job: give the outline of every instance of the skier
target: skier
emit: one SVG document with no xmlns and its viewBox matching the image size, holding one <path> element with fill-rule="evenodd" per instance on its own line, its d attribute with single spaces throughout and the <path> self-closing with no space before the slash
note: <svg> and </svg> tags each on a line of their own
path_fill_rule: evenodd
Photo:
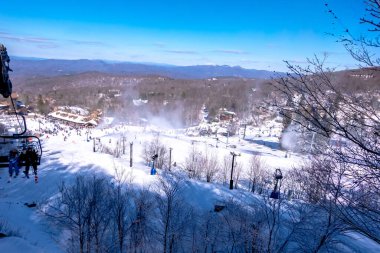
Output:
<svg viewBox="0 0 380 253">
<path fill-rule="evenodd" d="M 17 149 L 12 149 L 9 153 L 9 158 L 8 156 L 9 164 L 9 178 L 8 182 L 10 182 L 10 178 L 13 176 L 13 172 L 15 172 L 14 178 L 16 178 L 18 176 L 19 172 L 19 168 L 18 164 L 19 160 L 19 155 Z"/>
<path fill-rule="evenodd" d="M 29 178 L 29 170 L 30 166 L 32 166 L 34 171 L 35 179 L 36 184 L 38 180 L 37 172 L 37 168 L 38 158 L 37 154 L 33 148 L 32 147 L 28 147 L 25 154 L 25 172 L 24 172 L 26 177 Z"/>
</svg>

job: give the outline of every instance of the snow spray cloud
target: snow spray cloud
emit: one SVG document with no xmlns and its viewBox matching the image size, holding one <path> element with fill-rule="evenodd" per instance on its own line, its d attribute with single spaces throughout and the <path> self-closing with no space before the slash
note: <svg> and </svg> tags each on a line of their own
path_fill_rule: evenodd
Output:
<svg viewBox="0 0 380 253">
<path fill-rule="evenodd" d="M 176 129 L 184 127 L 183 118 L 184 108 L 181 103 L 173 102 L 161 102 L 146 100 L 142 99 L 137 96 L 134 97 L 128 96 L 128 98 L 125 102 L 126 105 L 123 107 L 123 111 L 116 112 L 106 115 L 113 120 L 112 124 L 125 123 L 129 123 L 139 125 L 144 124 L 152 125 L 159 128 L 164 129 Z"/>
<path fill-rule="evenodd" d="M 148 108 L 143 112 L 144 115 L 147 120 L 148 124 L 151 124 L 157 127 L 165 129 L 175 129 L 182 128 L 184 127 L 182 114 L 183 116 L 184 109 L 182 105 L 178 103 L 174 104 L 176 105 L 173 105 L 169 108 L 163 104 L 159 111 L 154 113 Z"/>
<path fill-rule="evenodd" d="M 284 131 L 282 134 L 281 139 L 281 146 L 287 150 L 295 151 L 297 149 L 297 145 L 299 142 L 299 133 L 297 130 L 296 126 L 295 126 L 292 124 L 290 124 Z"/>
</svg>

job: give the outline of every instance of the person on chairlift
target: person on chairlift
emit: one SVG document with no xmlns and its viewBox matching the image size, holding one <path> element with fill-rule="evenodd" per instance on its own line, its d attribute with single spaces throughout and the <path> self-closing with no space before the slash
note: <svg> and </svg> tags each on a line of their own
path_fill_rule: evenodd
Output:
<svg viewBox="0 0 380 253">
<path fill-rule="evenodd" d="M 9 174 L 10 178 L 12 177 L 14 173 L 15 173 L 14 177 L 16 178 L 18 176 L 19 172 L 19 164 L 18 166 L 19 158 L 19 154 L 17 149 L 12 149 L 9 153 L 9 158 L 8 156 L 9 164 Z"/>
<path fill-rule="evenodd" d="M 24 172 L 26 177 L 29 178 L 29 169 L 31 165 L 33 167 L 34 175 L 37 176 L 37 170 L 38 156 L 36 152 L 32 147 L 28 147 L 25 154 L 25 170 Z"/>
</svg>

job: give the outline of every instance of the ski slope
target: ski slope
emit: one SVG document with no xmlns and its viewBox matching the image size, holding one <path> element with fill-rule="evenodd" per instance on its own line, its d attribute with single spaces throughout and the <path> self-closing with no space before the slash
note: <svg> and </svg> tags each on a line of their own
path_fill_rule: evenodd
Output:
<svg viewBox="0 0 380 253">
<path fill-rule="evenodd" d="M 12 178 L 10 183 L 7 183 L 8 177 L 7 168 L 1 168 L 0 173 L 0 220 L 5 221 L 9 231 L 13 231 L 13 235 L 0 239 L 0 252 L 18 252 L 65 252 L 62 235 L 60 229 L 50 225 L 36 207 L 29 208 L 24 203 L 35 203 L 40 207 L 56 195 L 58 191 L 58 185 L 62 182 L 71 183 L 78 174 L 89 175 L 99 174 L 113 177 L 116 170 L 123 170 L 127 172 L 134 187 L 143 187 L 156 184 L 158 176 L 150 176 L 150 169 L 141 156 L 144 142 L 152 139 L 159 135 L 162 142 L 166 145 L 173 148 L 172 161 L 177 163 L 179 168 L 184 162 L 186 154 L 195 144 L 201 149 L 206 147 L 210 149 L 215 149 L 221 159 L 232 151 L 242 154 L 236 159 L 243 163 L 247 163 L 252 154 L 260 155 L 270 169 L 280 168 L 285 170 L 302 163 L 303 158 L 294 154 L 289 158 L 285 158 L 285 152 L 278 149 L 278 138 L 274 136 L 267 136 L 257 137 L 255 130 L 248 131 L 246 140 L 242 140 L 237 136 L 228 138 L 220 136 L 218 144 L 214 137 L 189 137 L 184 135 L 182 130 L 159 129 L 152 127 L 141 127 L 126 125 L 122 125 L 91 130 L 89 134 L 92 138 L 99 138 L 104 145 L 115 145 L 120 136 L 125 136 L 127 144 L 133 142 L 134 153 L 133 158 L 133 168 L 129 167 L 129 150 L 119 158 L 93 151 L 93 141 L 89 140 L 85 129 L 78 131 L 60 124 L 60 129 L 57 135 L 45 134 L 41 137 L 44 151 L 39 172 L 39 183 L 35 183 L 32 177 L 28 179 L 20 177 Z M 204 210 L 213 210 L 215 204 L 231 198 L 236 199 L 244 203 L 258 201 L 253 194 L 245 190 L 243 185 L 240 189 L 230 191 L 227 186 L 219 183 L 207 183 L 202 181 L 188 180 L 185 185 L 184 198 L 193 205 Z M 347 252 L 379 252 L 380 248 L 375 244 L 363 238 L 357 238 L 357 244 L 350 243 Z M 28 125 L 30 130 L 39 130 L 38 120 L 28 119 Z M 55 128 L 54 124 L 44 119 L 42 127 L 46 130 Z M 235 144 L 236 148 L 230 146 Z"/>
</svg>

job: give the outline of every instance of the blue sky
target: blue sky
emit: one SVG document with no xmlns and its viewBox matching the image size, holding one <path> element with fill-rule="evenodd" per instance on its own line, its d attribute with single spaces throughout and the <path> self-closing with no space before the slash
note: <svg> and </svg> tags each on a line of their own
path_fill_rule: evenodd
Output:
<svg viewBox="0 0 380 253">
<path fill-rule="evenodd" d="M 250 68 L 284 71 L 285 67 L 283 60 L 303 64 L 307 56 L 328 54 L 328 64 L 339 68 L 354 67 L 355 63 L 347 54 L 341 44 L 335 42 L 336 39 L 325 33 L 338 33 L 349 27 L 352 32 L 359 34 L 364 29 L 359 24 L 359 19 L 365 11 L 362 0 L 215 0 L 111 0 L 107 1 L 89 0 L 41 1 L 8 0 L 1 3 L 0 16 L 0 42 L 6 45 L 10 55 L 50 58 L 71 59 L 101 59 L 123 61 L 163 63 L 181 65 L 213 64 L 239 66 Z M 340 22 L 332 25 L 333 19 L 327 12 L 325 1 L 340 18 Z"/>
</svg>

